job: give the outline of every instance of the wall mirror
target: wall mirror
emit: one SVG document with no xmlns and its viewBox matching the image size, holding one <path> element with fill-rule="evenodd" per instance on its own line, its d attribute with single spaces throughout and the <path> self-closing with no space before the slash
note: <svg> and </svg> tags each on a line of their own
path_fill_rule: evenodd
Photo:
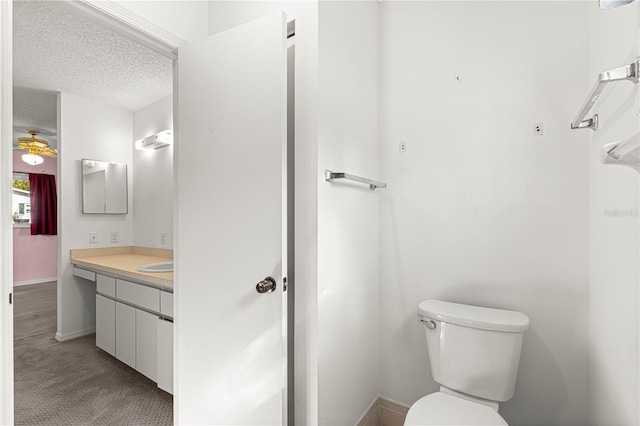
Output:
<svg viewBox="0 0 640 426">
<path fill-rule="evenodd" d="M 127 164 L 106 162 L 96 160 L 82 159 L 82 212 L 86 214 L 124 214 L 128 213 Z"/>
</svg>

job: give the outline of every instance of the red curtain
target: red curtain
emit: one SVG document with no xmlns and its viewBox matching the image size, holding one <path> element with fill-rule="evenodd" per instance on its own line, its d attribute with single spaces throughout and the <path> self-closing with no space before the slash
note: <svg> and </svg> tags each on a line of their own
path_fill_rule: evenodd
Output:
<svg viewBox="0 0 640 426">
<path fill-rule="evenodd" d="M 55 176 L 51 175 L 29 173 L 30 190 L 31 212 L 31 235 L 57 235 L 57 194 L 56 189 Z"/>
</svg>

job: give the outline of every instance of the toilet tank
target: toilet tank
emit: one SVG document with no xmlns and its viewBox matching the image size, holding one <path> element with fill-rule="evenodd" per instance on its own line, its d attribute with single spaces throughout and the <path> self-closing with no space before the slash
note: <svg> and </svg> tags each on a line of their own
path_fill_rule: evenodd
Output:
<svg viewBox="0 0 640 426">
<path fill-rule="evenodd" d="M 521 352 L 524 331 L 529 328 L 529 320 L 527 316 L 519 312 L 474 306 L 435 300 L 427 300 L 419 303 L 419 319 L 425 326 L 428 354 L 433 378 L 438 383 L 448 388 L 480 398 L 501 402 L 511 399 L 514 394 Z"/>
</svg>

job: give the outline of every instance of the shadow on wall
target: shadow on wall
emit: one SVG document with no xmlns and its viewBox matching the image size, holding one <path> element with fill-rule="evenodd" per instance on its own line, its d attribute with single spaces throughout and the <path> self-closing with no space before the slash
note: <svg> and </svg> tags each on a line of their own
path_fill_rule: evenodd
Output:
<svg viewBox="0 0 640 426">
<path fill-rule="evenodd" d="M 622 395 L 620 383 L 625 381 L 616 376 L 618 371 L 612 371 L 613 365 L 606 363 L 607 359 L 599 359 L 600 355 L 594 355 L 603 348 L 591 347 L 590 350 L 591 357 L 590 380 L 590 384 L 593 388 L 597 387 L 597 394 L 598 402 L 597 406 L 590 406 L 590 417 L 592 424 L 605 425 L 628 425 L 633 426 L 637 424 L 632 419 L 637 418 L 637 405 L 634 410 L 633 405 L 628 403 L 629 399 L 629 395 Z M 619 347 L 614 351 L 619 354 L 627 348 Z M 619 369 L 619 364 L 615 366 Z M 636 346 L 632 344 L 629 346 Z"/>
<path fill-rule="evenodd" d="M 566 409 L 568 402 L 568 392 L 562 372 L 548 348 L 534 329 L 529 329 L 525 334 L 521 358 L 521 365 L 529 366 L 524 370 L 520 369 L 513 399 L 500 405 L 500 413 L 510 425 L 553 425 L 562 423 L 561 418 Z"/>
</svg>

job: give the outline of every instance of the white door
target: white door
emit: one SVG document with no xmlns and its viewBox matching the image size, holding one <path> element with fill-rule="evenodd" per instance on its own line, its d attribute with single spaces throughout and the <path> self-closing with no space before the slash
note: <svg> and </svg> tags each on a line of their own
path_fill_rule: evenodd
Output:
<svg viewBox="0 0 640 426">
<path fill-rule="evenodd" d="M 282 289 L 283 273 L 283 161 L 286 145 L 286 16 L 279 14 L 260 19 L 181 48 L 178 53 L 176 172 L 177 197 L 176 268 L 175 278 L 176 378 L 176 424 L 196 424 L 253 425 L 282 424 L 285 386 Z M 278 283 L 275 293 L 257 293 L 256 284 L 270 276 Z"/>
</svg>

